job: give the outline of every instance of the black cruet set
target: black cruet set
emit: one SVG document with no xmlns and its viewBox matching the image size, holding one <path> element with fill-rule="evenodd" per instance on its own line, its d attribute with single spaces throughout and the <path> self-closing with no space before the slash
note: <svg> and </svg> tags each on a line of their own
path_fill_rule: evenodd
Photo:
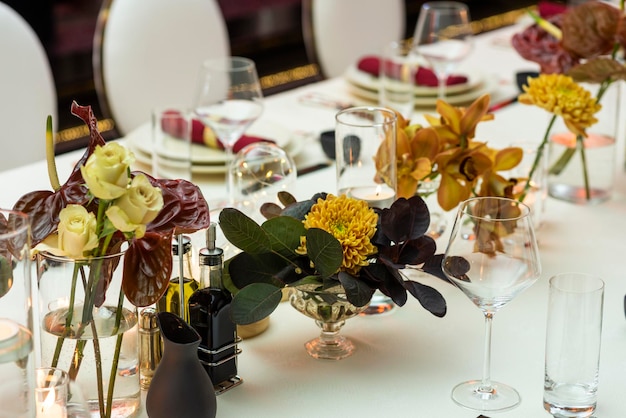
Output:
<svg viewBox="0 0 626 418">
<path fill-rule="evenodd" d="M 238 345 L 242 340 L 237 334 L 237 328 L 230 315 L 232 296 L 225 287 L 222 278 L 224 258 L 223 250 L 216 246 L 217 223 L 211 223 L 206 232 L 206 245 L 198 252 L 199 280 L 194 279 L 191 266 L 192 254 L 191 240 L 188 236 L 180 235 L 173 240 L 172 249 L 173 257 L 172 278 L 165 293 L 154 308 L 149 307 L 142 310 L 139 333 L 145 337 L 140 346 L 140 360 L 146 379 L 142 379 L 142 389 L 150 389 L 150 378 L 158 368 L 163 349 L 162 342 L 165 335 L 160 335 L 154 318 L 162 312 L 167 312 L 178 316 L 181 320 L 180 332 L 190 332 L 198 334 L 197 356 L 200 364 L 210 379 L 214 389 L 214 394 L 218 395 L 237 386 L 243 382 L 237 371 L 237 356 L 242 352 Z"/>
</svg>

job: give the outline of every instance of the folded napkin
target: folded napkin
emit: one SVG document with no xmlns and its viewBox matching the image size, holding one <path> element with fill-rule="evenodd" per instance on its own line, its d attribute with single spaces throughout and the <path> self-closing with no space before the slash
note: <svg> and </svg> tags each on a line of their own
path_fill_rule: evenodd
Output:
<svg viewBox="0 0 626 418">
<path fill-rule="evenodd" d="M 360 70 L 376 77 L 380 76 L 381 59 L 377 56 L 365 56 L 358 61 L 357 68 Z M 415 75 L 415 83 L 419 86 L 436 87 L 438 84 L 438 78 L 432 70 L 419 66 Z M 468 79 L 466 76 L 458 75 L 450 75 L 447 80 L 447 85 L 454 85 L 467 83 Z"/>
<path fill-rule="evenodd" d="M 224 146 L 211 129 L 210 127 L 206 126 L 199 119 L 192 119 L 192 126 L 191 139 L 193 143 L 205 145 L 211 148 L 223 150 Z M 184 134 L 184 121 L 181 116 L 180 118 L 170 118 L 162 120 L 162 127 L 163 131 L 177 138 L 182 138 Z M 233 145 L 233 152 L 236 153 L 247 145 L 258 142 L 275 142 L 269 139 L 255 136 L 244 135 Z M 172 110 L 164 113 L 179 114 L 179 112 Z"/>
<path fill-rule="evenodd" d="M 539 1 L 537 6 L 538 10 L 540 16 L 547 19 L 555 15 L 563 13 L 567 9 L 567 5 L 563 3 L 559 3 L 552 1 Z"/>
</svg>

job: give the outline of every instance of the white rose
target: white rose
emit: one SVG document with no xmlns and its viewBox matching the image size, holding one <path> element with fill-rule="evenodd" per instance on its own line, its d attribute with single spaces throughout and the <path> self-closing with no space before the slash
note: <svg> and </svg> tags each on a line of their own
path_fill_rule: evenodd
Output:
<svg viewBox="0 0 626 418">
<path fill-rule="evenodd" d="M 129 168 L 134 160 L 134 154 L 118 143 L 112 142 L 102 146 L 97 146 L 86 162 L 81 168 L 82 175 L 88 187 L 93 195 L 98 198 L 108 200 L 113 200 L 123 195 L 126 191 L 129 179 L 128 174 Z"/>
<path fill-rule="evenodd" d="M 57 255 L 62 255 L 74 258 L 81 258 L 89 254 L 87 253 L 98 246 L 98 238 L 96 232 L 96 218 L 94 214 L 86 210 L 83 206 L 77 205 L 69 205 L 60 211 L 59 216 L 60 221 L 58 226 L 57 241 L 56 239 L 57 248 L 54 249 L 52 240 L 55 235 L 51 235 L 48 240 L 43 241 L 50 247 L 46 248 Z"/>
<path fill-rule="evenodd" d="M 145 175 L 141 174 L 134 177 L 126 193 L 117 199 L 111 207 L 105 213 L 115 228 L 124 232 L 134 232 L 137 238 L 141 238 L 145 233 L 146 225 L 156 218 L 164 204 L 161 189 L 157 187 L 153 187 Z"/>
</svg>

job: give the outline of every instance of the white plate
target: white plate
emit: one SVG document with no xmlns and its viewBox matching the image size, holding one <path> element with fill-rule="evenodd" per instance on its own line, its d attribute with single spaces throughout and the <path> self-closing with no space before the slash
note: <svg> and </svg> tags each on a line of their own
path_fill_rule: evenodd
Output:
<svg viewBox="0 0 626 418">
<path fill-rule="evenodd" d="M 282 148 L 292 157 L 301 152 L 307 138 L 304 134 L 290 131 L 278 124 L 270 121 L 259 119 L 246 131 L 246 135 L 256 136 L 273 140 L 276 144 Z M 196 173 L 209 174 L 224 173 L 226 169 L 227 155 L 224 151 L 211 148 L 197 143 L 192 143 L 192 171 Z M 152 157 L 152 135 L 150 123 L 141 126 L 129 133 L 125 138 L 135 155 L 137 162 L 150 166 Z M 173 160 L 181 158 L 184 151 L 181 145 L 180 155 L 177 155 L 175 148 L 171 155 Z"/>
<path fill-rule="evenodd" d="M 485 78 L 485 81 L 471 90 L 453 95 L 446 95 L 445 101 L 450 104 L 455 105 L 462 105 L 470 103 L 479 97 L 484 94 L 493 92 L 497 86 L 497 80 L 494 78 Z M 349 84 L 349 91 L 357 97 L 376 103 L 378 103 L 379 97 L 377 92 L 354 85 L 355 84 Z M 433 107 L 436 105 L 437 97 L 415 97 L 415 107 Z"/>
<path fill-rule="evenodd" d="M 356 65 L 351 65 L 344 74 L 344 77 L 352 84 L 362 89 L 366 89 L 377 93 L 380 87 L 380 82 L 379 78 L 358 69 Z M 446 88 L 447 95 L 451 95 L 460 94 L 478 88 L 484 82 L 485 78 L 481 71 L 470 69 L 463 74 L 469 79 L 466 83 L 451 85 Z M 436 97 L 438 93 L 438 87 L 415 86 L 415 93 L 416 97 Z"/>
</svg>

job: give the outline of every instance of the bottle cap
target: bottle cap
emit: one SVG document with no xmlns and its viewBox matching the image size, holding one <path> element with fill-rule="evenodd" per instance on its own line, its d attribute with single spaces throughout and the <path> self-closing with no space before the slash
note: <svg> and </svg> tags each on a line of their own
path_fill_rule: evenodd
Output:
<svg viewBox="0 0 626 418">
<path fill-rule="evenodd" d="M 157 314 L 156 309 L 151 307 L 147 307 L 142 310 L 140 316 L 139 325 L 140 329 L 147 330 L 152 330 L 158 328 Z"/>
<path fill-rule="evenodd" d="M 206 233 L 206 248 L 202 248 L 199 252 L 199 261 L 200 265 L 210 266 L 221 265 L 223 261 L 223 250 L 216 246 L 216 235 L 217 231 L 216 229 L 217 225 L 215 222 L 211 222 L 209 227 Z"/>
<path fill-rule="evenodd" d="M 183 254 L 185 254 L 191 251 L 192 250 L 192 246 L 190 237 L 186 235 L 182 235 L 183 250 Z M 173 240 L 172 245 L 172 249 L 173 255 L 178 256 L 178 250 L 179 246 L 177 237 L 176 236 Z"/>
</svg>

